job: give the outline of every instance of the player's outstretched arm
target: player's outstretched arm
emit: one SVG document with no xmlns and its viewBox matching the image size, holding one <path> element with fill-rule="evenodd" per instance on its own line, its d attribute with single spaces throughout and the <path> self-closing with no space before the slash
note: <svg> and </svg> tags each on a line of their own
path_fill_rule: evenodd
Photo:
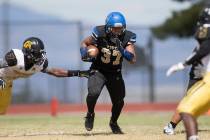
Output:
<svg viewBox="0 0 210 140">
<path fill-rule="evenodd" d="M 200 60 L 201 59 L 207 55 L 210 54 L 210 47 L 209 45 L 210 41 L 209 39 L 204 41 L 200 44 L 200 45 L 199 49 L 193 52 L 184 62 L 180 62 L 170 67 L 167 72 L 166 75 L 169 76 L 175 72 L 182 70 L 187 66 L 191 65 L 195 62 L 197 61 L 198 63 Z"/>
<path fill-rule="evenodd" d="M 45 70 L 45 74 L 46 73 L 53 76 L 60 77 L 71 77 L 75 76 L 82 77 L 89 77 L 89 72 L 88 70 L 84 71 L 76 70 L 66 70 L 59 68 L 49 68 Z"/>
</svg>

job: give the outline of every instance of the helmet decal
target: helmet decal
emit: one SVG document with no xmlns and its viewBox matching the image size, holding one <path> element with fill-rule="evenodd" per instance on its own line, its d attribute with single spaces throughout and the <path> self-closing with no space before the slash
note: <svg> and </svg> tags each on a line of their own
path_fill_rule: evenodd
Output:
<svg viewBox="0 0 210 140">
<path fill-rule="evenodd" d="M 28 40 L 29 41 L 26 41 L 23 45 L 23 47 L 27 49 L 31 49 L 32 43 L 32 42 Z"/>
</svg>

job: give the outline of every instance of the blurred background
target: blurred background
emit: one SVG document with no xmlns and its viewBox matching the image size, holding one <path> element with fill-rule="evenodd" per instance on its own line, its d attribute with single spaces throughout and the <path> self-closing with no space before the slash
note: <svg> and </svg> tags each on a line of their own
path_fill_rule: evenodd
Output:
<svg viewBox="0 0 210 140">
<path fill-rule="evenodd" d="M 202 6 L 208 3 L 208 1 L 202 0 L 129 0 L 118 1 L 108 0 L 104 1 L 100 0 L 92 0 L 88 1 L 80 0 L 75 1 L 70 0 L 0 0 L 0 57 L 4 57 L 4 54 L 12 48 L 16 48 L 21 49 L 23 41 L 28 37 L 35 36 L 43 40 L 45 45 L 49 62 L 49 67 L 58 67 L 73 70 L 79 69 L 83 70 L 89 68 L 90 64 L 81 61 L 79 52 L 80 42 L 85 37 L 91 34 L 92 28 L 95 26 L 104 24 L 106 16 L 111 12 L 116 11 L 122 12 L 126 18 L 127 22 L 127 29 L 132 31 L 137 34 L 136 53 L 137 51 L 137 64 L 131 65 L 124 61 L 123 74 L 126 86 L 126 97 L 125 99 L 127 103 L 160 102 L 177 102 L 182 98 L 185 93 L 188 80 L 188 68 L 184 71 L 176 73 L 170 77 L 165 76 L 166 71 L 171 65 L 182 61 L 190 54 L 192 50 L 197 44 L 193 37 L 195 27 L 197 18 Z M 85 99 L 87 94 L 87 79 L 74 77 L 72 78 L 56 78 L 40 73 L 26 79 L 19 79 L 14 81 L 13 94 L 13 103 L 45 103 L 50 101 L 52 97 L 57 97 L 61 103 L 67 103 L 76 104 L 85 103 Z M 105 87 L 99 99 L 99 103 L 109 103 L 110 99 Z"/>
</svg>

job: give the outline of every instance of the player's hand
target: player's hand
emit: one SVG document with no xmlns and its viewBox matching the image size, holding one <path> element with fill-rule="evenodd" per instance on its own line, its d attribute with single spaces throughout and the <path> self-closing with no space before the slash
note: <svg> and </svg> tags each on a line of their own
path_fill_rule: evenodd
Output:
<svg viewBox="0 0 210 140">
<path fill-rule="evenodd" d="M 114 37 L 116 38 L 111 38 L 111 40 L 118 48 L 122 47 L 122 43 L 118 37 Z"/>
<path fill-rule="evenodd" d="M 88 70 L 86 71 L 79 71 L 79 75 L 78 73 L 79 77 L 84 77 L 89 78 L 89 75 L 90 71 Z"/>
<path fill-rule="evenodd" d="M 168 69 L 166 75 L 167 77 L 171 75 L 173 73 L 184 69 L 185 67 L 183 63 L 181 61 L 180 63 L 173 65 Z"/>
<path fill-rule="evenodd" d="M 0 79 L 0 90 L 3 90 L 6 86 L 6 84 L 4 80 Z"/>
<path fill-rule="evenodd" d="M 89 50 L 85 47 L 81 47 L 80 49 L 80 53 L 82 58 L 86 58 L 88 55 L 87 51 Z"/>
</svg>

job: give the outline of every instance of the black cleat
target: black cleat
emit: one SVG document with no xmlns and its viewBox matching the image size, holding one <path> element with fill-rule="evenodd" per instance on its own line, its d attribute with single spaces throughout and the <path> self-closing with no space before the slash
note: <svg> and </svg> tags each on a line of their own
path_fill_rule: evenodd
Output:
<svg viewBox="0 0 210 140">
<path fill-rule="evenodd" d="M 109 125 L 111 129 L 114 134 L 124 134 L 121 129 L 117 123 L 118 122 L 114 122 L 110 121 Z"/>
<path fill-rule="evenodd" d="M 85 118 L 85 127 L 87 131 L 91 131 L 93 129 L 94 121 L 95 113 L 90 113 L 88 112 Z"/>
</svg>

